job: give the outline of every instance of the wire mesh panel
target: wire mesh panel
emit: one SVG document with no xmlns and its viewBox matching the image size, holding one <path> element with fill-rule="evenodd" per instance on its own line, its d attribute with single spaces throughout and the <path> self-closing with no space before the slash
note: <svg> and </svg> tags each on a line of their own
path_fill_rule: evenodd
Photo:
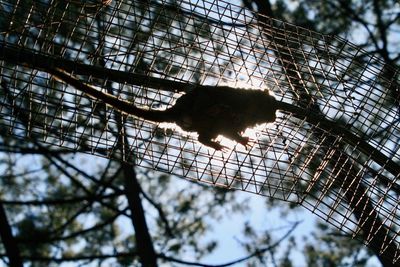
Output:
<svg viewBox="0 0 400 267">
<path fill-rule="evenodd" d="M 75 150 L 128 161 L 141 166 L 164 171 L 196 181 L 229 188 L 234 188 L 301 204 L 340 229 L 355 236 L 362 234 L 367 244 L 378 247 L 383 254 L 387 250 L 395 263 L 399 258 L 399 160 L 399 71 L 370 56 L 357 47 L 337 37 L 327 36 L 272 19 L 260 17 L 238 6 L 222 1 L 86 1 L 0 1 L 1 117 L 1 130 L 24 140 L 29 139 Z M 147 121 L 131 115 L 121 114 L 97 99 L 89 97 L 76 88 L 54 78 L 48 68 L 60 68 L 96 88 L 147 109 L 162 110 L 171 107 L 180 96 L 189 90 L 201 90 L 201 86 L 225 86 L 270 91 L 277 100 L 304 110 L 303 116 L 298 116 L 289 110 L 279 109 L 275 123 L 264 123 L 240 133 L 250 138 L 250 144 L 246 147 L 222 136 L 217 141 L 230 149 L 219 151 L 198 142 L 196 132 L 184 132 L 174 125 Z M 384 242 L 376 244 L 373 237 L 385 235 Z M 121 137 L 126 137 L 126 149 L 120 149 Z M 243 107 L 237 106 L 238 114 Z"/>
</svg>

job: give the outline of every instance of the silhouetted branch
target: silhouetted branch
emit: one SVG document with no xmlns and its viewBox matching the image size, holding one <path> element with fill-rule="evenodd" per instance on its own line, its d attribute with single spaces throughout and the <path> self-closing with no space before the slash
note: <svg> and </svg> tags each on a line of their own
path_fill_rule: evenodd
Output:
<svg viewBox="0 0 400 267">
<path fill-rule="evenodd" d="M 12 230 L 10 225 L 9 224 L 5 209 L 3 205 L 0 205 L 0 235 L 6 254 L 5 256 L 8 257 L 9 261 L 9 266 L 14 267 L 23 267 L 23 263 L 21 257 L 20 258 L 20 253 L 17 242 L 12 233 Z"/>
<path fill-rule="evenodd" d="M 264 253 L 272 250 L 278 246 L 280 245 L 280 243 L 290 236 L 295 229 L 299 224 L 301 222 L 295 222 L 292 226 L 281 238 L 271 245 L 264 248 L 258 249 L 257 249 L 252 253 L 242 258 L 223 264 L 214 265 L 198 263 L 194 262 L 186 261 L 167 256 L 163 254 L 160 254 L 159 257 L 165 260 L 167 260 L 173 262 L 184 264 L 192 266 L 211 267 L 225 267 L 230 266 L 247 261 L 252 258 L 256 257 Z"/>
<path fill-rule="evenodd" d="M 102 194 L 83 196 L 79 196 L 70 198 L 54 199 L 32 200 L 21 201 L 15 200 L 0 200 L 0 203 L 7 205 L 22 205 L 26 206 L 31 205 L 36 206 L 59 205 L 65 205 L 77 203 L 83 203 L 86 201 L 96 201 L 115 198 L 123 194 L 123 192 L 114 192 L 116 193 L 112 193 L 103 195 Z"/>
</svg>

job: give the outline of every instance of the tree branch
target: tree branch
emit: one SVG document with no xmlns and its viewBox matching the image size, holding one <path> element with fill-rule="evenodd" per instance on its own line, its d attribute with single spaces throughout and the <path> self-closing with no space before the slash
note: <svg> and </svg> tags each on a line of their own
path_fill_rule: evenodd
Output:
<svg viewBox="0 0 400 267">
<path fill-rule="evenodd" d="M 22 260 L 20 256 L 20 252 L 18 247 L 17 242 L 12 233 L 12 230 L 7 218 L 6 212 L 3 205 L 0 205 L 0 236 L 6 252 L 6 256 L 8 257 L 9 261 L 9 266 L 14 267 L 23 267 L 23 265 Z"/>
<path fill-rule="evenodd" d="M 299 224 L 301 222 L 295 222 L 292 226 L 281 238 L 271 245 L 264 248 L 258 249 L 257 249 L 252 253 L 246 256 L 236 260 L 223 264 L 214 265 L 198 263 L 186 261 L 167 256 L 163 254 L 160 254 L 159 257 L 165 260 L 167 260 L 173 262 L 184 264 L 192 266 L 211 267 L 225 267 L 230 266 L 246 261 L 250 259 L 266 252 L 270 251 L 276 247 L 291 234 Z"/>
<path fill-rule="evenodd" d="M 0 203 L 7 205 L 19 205 L 28 206 L 26 205 L 35 206 L 59 205 L 67 205 L 77 203 L 81 203 L 87 201 L 97 201 L 101 199 L 108 199 L 115 198 L 122 195 L 124 193 L 122 192 L 114 192 L 116 193 L 112 193 L 104 195 L 100 194 L 87 196 L 79 196 L 70 198 L 56 199 L 31 200 L 22 201 L 14 200 L 0 200 Z"/>
<path fill-rule="evenodd" d="M 149 196 L 142 190 L 141 189 L 141 193 L 146 200 L 157 210 L 161 220 L 164 223 L 166 232 L 168 236 L 173 237 L 173 235 L 172 230 L 170 226 L 167 218 L 161 206 L 158 204 Z"/>
</svg>

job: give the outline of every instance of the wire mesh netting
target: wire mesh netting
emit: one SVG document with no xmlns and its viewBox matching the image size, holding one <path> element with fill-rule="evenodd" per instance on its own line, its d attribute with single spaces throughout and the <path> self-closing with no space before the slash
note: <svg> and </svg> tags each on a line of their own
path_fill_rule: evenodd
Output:
<svg viewBox="0 0 400 267">
<path fill-rule="evenodd" d="M 369 55 L 356 46 L 338 37 L 324 35 L 252 13 L 240 7 L 224 1 L 42 1 L 0 1 L 1 125 L 3 133 L 75 150 L 129 161 L 133 155 L 134 164 L 170 173 L 196 181 L 229 188 L 234 188 L 300 204 L 345 232 L 356 236 L 362 234 L 366 243 L 389 253 L 395 263 L 399 258 L 399 159 L 399 71 Z M 171 125 L 155 123 L 127 115 L 122 116 L 111 107 L 52 77 L 45 68 L 62 68 L 83 81 L 120 98 L 150 109 L 167 109 L 187 90 L 204 86 L 227 86 L 271 91 L 277 100 L 321 115 L 321 121 L 309 120 L 284 110 L 277 111 L 277 121 L 246 130 L 244 135 L 250 137 L 251 145 L 247 148 L 222 136 L 218 141 L 229 147 L 229 151 L 218 151 L 198 143 L 196 133 L 184 132 Z M 129 149 L 121 150 L 118 145 L 121 136 L 127 137 Z M 384 235 L 384 242 L 375 243 L 374 237 Z M 330 125 L 349 130 L 342 133 Z M 119 126 L 122 122 L 125 126 L 123 131 Z"/>
</svg>

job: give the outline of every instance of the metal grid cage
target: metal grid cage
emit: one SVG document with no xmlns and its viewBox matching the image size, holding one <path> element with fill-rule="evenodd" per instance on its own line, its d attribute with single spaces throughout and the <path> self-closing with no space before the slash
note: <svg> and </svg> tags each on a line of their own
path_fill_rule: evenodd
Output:
<svg viewBox="0 0 400 267">
<path fill-rule="evenodd" d="M 1 69 L 0 120 L 2 131 L 23 140 L 30 138 L 46 143 L 106 157 L 118 158 L 141 166 L 159 170 L 203 183 L 242 190 L 300 204 L 345 232 L 356 236 L 362 233 L 367 244 L 378 247 L 382 254 L 386 252 L 397 262 L 399 258 L 399 163 L 400 159 L 399 148 L 399 71 L 368 55 L 358 47 L 340 38 L 321 34 L 252 13 L 240 7 L 224 1 L 68 1 L 0 1 L 0 59 Z M 231 147 L 228 152 L 216 151 L 197 142 L 195 133 L 187 133 L 132 116 L 122 115 L 100 101 L 88 97 L 75 88 L 52 78 L 44 66 L 58 66 L 99 89 L 141 106 L 158 109 L 169 108 L 188 87 L 207 85 L 270 90 L 278 100 L 320 113 L 325 120 L 349 130 L 354 135 L 340 134 L 321 123 L 297 117 L 290 112 L 278 111 L 276 122 L 257 127 L 245 132 L 253 139 L 250 150 L 223 138 L 220 141 Z M 128 150 L 121 150 L 118 146 L 121 136 L 126 137 Z M 360 150 L 360 139 L 374 151 Z M 161 78 L 167 82 L 158 86 L 151 78 Z M 383 242 L 376 243 L 374 236 L 386 236 Z"/>
</svg>

